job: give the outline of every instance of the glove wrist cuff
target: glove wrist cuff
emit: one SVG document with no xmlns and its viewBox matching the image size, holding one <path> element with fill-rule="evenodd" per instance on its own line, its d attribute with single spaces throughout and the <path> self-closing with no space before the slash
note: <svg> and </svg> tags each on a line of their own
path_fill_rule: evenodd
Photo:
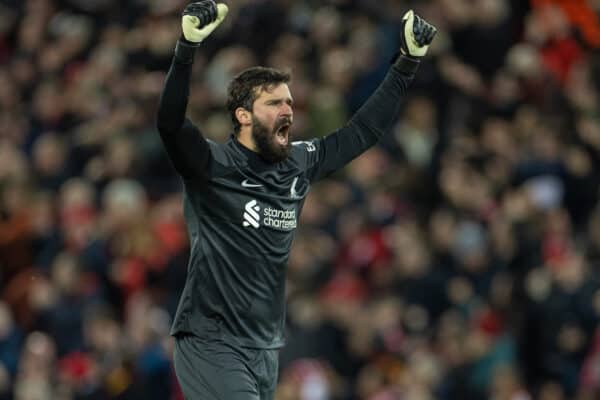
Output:
<svg viewBox="0 0 600 400">
<path fill-rule="evenodd" d="M 420 64 L 419 58 L 406 55 L 401 55 L 403 54 L 398 53 L 393 60 L 393 66 L 401 72 L 408 74 L 415 74 Z"/>
<path fill-rule="evenodd" d="M 185 64 L 192 64 L 194 60 L 195 51 L 198 46 L 199 48 L 199 43 L 197 44 L 188 41 L 182 38 L 178 40 L 175 48 L 174 55 L 175 59 L 180 63 Z"/>
</svg>

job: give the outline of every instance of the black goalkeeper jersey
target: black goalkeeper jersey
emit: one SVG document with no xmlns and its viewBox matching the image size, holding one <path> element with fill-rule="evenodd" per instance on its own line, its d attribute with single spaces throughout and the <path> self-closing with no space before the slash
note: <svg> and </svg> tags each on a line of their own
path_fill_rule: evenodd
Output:
<svg viewBox="0 0 600 400">
<path fill-rule="evenodd" d="M 197 127 L 185 117 L 191 70 L 191 58 L 182 59 L 174 56 L 160 101 L 157 123 L 160 134 L 173 165 L 182 177 L 184 185 L 184 213 L 191 245 L 191 250 L 186 281 L 170 334 L 187 332 L 202 336 L 217 335 L 243 346 L 261 348 L 282 347 L 285 318 L 285 280 L 286 266 L 303 203 L 313 183 L 342 167 L 376 143 L 380 137 L 390 131 L 399 113 L 400 101 L 418 66 L 418 61 L 402 57 L 392 66 L 382 84 L 344 127 L 322 138 L 306 141 L 293 142 L 290 156 L 283 162 L 269 163 L 239 143 L 234 136 L 222 144 L 205 139 Z"/>
</svg>

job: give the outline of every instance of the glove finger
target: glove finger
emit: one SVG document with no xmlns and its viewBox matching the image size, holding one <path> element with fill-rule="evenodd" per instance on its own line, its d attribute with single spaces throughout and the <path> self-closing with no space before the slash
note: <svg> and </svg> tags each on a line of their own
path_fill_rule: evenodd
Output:
<svg viewBox="0 0 600 400">
<path fill-rule="evenodd" d="M 418 41 L 420 46 L 423 46 L 428 44 L 428 43 L 427 39 L 429 35 L 430 29 L 428 26 L 423 25 L 421 33 L 419 36 L 419 40 Z"/>
<path fill-rule="evenodd" d="M 207 10 L 212 10 L 216 15 L 216 5 L 214 0 L 202 0 L 202 1 L 191 3 L 186 6 L 182 14 L 185 15 L 191 14 L 192 15 L 196 15 L 203 12 Z"/>
<path fill-rule="evenodd" d="M 418 39 L 422 33 L 424 27 L 423 26 L 423 22 L 421 18 L 417 15 L 414 16 L 413 28 L 413 32 L 414 36 Z"/>
<path fill-rule="evenodd" d="M 437 30 L 433 25 L 427 24 L 427 30 L 424 35 L 424 41 L 427 45 L 431 43 L 434 37 L 437 32 Z"/>
<path fill-rule="evenodd" d="M 414 32 L 415 40 L 421 48 L 425 43 L 425 38 L 428 27 L 428 24 L 421 18 L 417 15 L 415 15 L 415 23 Z"/>
<path fill-rule="evenodd" d="M 189 4 L 183 11 L 182 15 L 191 15 L 195 16 L 199 18 L 199 25 L 202 27 L 207 25 L 215 20 L 217 16 L 217 8 L 216 3 L 212 0 L 204 0 L 199 2 Z"/>
<path fill-rule="evenodd" d="M 207 5 L 202 10 L 202 19 L 205 25 L 216 20 L 218 13 L 216 3 L 212 0 L 207 0 Z"/>
<path fill-rule="evenodd" d="M 435 27 L 416 15 L 415 16 L 415 26 L 414 30 L 415 40 L 419 46 L 429 45 L 433 39 L 434 36 L 437 31 Z"/>
<path fill-rule="evenodd" d="M 421 41 L 424 30 L 424 28 L 422 20 L 418 15 L 415 15 L 415 19 L 413 27 L 413 34 L 415 42 L 420 46 L 422 46 Z"/>
<path fill-rule="evenodd" d="M 431 26 L 430 30 L 426 38 L 426 43 L 429 44 L 433 41 L 434 38 L 437 33 L 437 29 L 435 27 Z"/>
</svg>

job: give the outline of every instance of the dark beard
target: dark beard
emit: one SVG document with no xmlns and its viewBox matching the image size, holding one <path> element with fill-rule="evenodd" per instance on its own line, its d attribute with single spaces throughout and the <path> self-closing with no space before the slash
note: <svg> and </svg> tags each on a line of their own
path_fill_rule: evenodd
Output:
<svg viewBox="0 0 600 400">
<path fill-rule="evenodd" d="M 252 130 L 252 136 L 257 147 L 259 155 L 268 162 L 275 163 L 283 161 L 288 158 L 291 148 L 291 141 L 288 136 L 288 140 L 287 145 L 283 146 L 279 145 L 275 140 L 276 131 L 280 125 L 276 127 L 275 131 L 270 131 L 268 127 L 261 123 L 253 114 L 252 119 L 253 123 Z"/>
</svg>

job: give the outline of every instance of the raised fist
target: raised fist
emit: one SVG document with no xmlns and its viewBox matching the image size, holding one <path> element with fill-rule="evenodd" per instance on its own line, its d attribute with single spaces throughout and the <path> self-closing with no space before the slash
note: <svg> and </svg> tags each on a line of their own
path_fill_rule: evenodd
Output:
<svg viewBox="0 0 600 400">
<path fill-rule="evenodd" d="M 202 0 L 202 1 L 191 3 L 185 8 L 182 14 L 182 29 L 184 38 L 189 42 L 196 44 L 200 44 L 224 19 L 228 12 L 228 7 L 224 4 L 217 4 L 212 0 Z"/>
<path fill-rule="evenodd" d="M 414 13 L 413 10 L 409 10 L 403 17 L 403 23 L 401 49 L 402 54 L 408 55 L 414 57 L 421 57 L 425 55 L 437 31 L 435 27 Z"/>
</svg>

